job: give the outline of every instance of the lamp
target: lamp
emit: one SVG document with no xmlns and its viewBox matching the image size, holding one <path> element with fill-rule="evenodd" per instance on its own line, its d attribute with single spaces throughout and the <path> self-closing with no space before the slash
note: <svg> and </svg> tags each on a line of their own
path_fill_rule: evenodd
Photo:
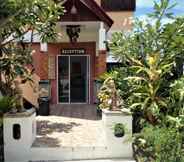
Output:
<svg viewBox="0 0 184 162">
<path fill-rule="evenodd" d="M 41 42 L 40 45 L 40 51 L 43 52 L 47 52 L 48 51 L 48 47 L 47 43 L 45 43 Z"/>
<path fill-rule="evenodd" d="M 73 1 L 73 5 L 71 9 L 70 13 L 74 15 L 75 14 L 77 14 L 77 8 L 76 8 L 74 0 Z"/>
</svg>

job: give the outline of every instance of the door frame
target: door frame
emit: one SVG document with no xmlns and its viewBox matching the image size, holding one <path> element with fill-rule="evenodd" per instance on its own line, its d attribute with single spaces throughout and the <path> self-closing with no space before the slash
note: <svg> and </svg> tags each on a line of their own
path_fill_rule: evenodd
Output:
<svg viewBox="0 0 184 162">
<path fill-rule="evenodd" d="M 57 87 L 56 93 L 57 93 L 56 97 L 57 95 L 57 104 L 88 104 L 90 103 L 91 95 L 90 97 L 91 93 L 90 90 L 91 92 L 90 86 L 91 88 L 91 65 L 90 67 L 91 63 L 91 60 L 90 55 L 86 54 L 84 55 L 57 55 L 57 60 L 56 58 L 57 64 L 56 62 L 57 66 L 56 68 L 57 73 L 56 78 L 57 84 L 56 89 Z M 87 75 L 88 79 L 87 84 L 88 82 L 87 89 L 87 93 L 86 102 L 81 102 L 83 103 L 77 102 L 70 102 L 71 98 L 70 97 L 71 97 L 70 92 L 70 77 L 71 79 L 70 74 L 71 70 L 70 69 L 70 57 L 72 57 L 73 56 L 82 56 L 87 57 Z M 63 57 L 61 56 L 68 56 L 69 60 L 68 58 L 69 63 L 69 102 L 64 103 L 63 101 L 63 103 L 59 102 L 59 90 L 58 77 L 59 79 L 58 75 L 59 73 L 58 69 L 58 65 L 59 57 Z"/>
</svg>

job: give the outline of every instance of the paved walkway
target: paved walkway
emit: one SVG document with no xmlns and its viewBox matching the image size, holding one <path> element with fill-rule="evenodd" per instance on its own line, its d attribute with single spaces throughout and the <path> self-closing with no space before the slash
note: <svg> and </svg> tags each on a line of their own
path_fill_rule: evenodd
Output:
<svg viewBox="0 0 184 162">
<path fill-rule="evenodd" d="M 85 147 L 89 146 L 92 147 L 105 146 L 104 139 L 104 135 L 102 125 L 102 121 L 100 120 L 91 120 L 75 118 L 59 116 L 48 116 L 44 117 L 42 116 L 38 116 L 37 118 L 36 116 L 37 124 L 37 136 L 36 140 L 33 145 L 35 147 L 75 147 L 80 146 Z"/>
<path fill-rule="evenodd" d="M 96 109 L 95 105 L 62 105 L 62 107 L 58 106 L 52 108 L 51 112 L 51 116 L 36 116 L 37 124 L 37 137 L 33 145 L 35 147 L 49 148 L 62 147 L 70 147 L 74 148 L 80 147 L 105 147 L 105 138 L 102 125 L 102 120 L 100 120 L 96 113 Z M 105 160 L 90 160 L 68 161 L 29 161 L 32 162 L 135 162 L 134 160 L 116 159 L 109 159 Z"/>
</svg>

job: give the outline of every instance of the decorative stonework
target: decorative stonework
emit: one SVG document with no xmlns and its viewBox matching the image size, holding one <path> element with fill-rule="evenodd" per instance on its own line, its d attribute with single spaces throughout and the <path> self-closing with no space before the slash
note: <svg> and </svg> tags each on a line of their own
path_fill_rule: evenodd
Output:
<svg viewBox="0 0 184 162">
<path fill-rule="evenodd" d="M 104 128 L 106 145 L 111 151 L 111 157 L 121 158 L 120 157 L 132 158 L 133 154 L 131 137 L 132 135 L 132 116 L 130 115 L 128 115 L 120 111 L 113 111 L 105 110 L 106 109 L 102 110 L 102 120 Z M 113 128 L 116 124 L 120 124 L 119 123 L 124 125 L 125 127 L 125 135 L 119 138 L 115 137 Z"/>
<path fill-rule="evenodd" d="M 69 38 L 71 43 L 76 43 L 78 38 L 79 38 L 79 35 L 81 31 L 80 26 L 81 25 L 67 25 L 66 32 Z"/>
<path fill-rule="evenodd" d="M 4 119 L 4 140 L 6 145 L 4 150 L 5 154 L 5 162 L 27 162 L 28 160 L 35 161 L 52 161 L 56 160 L 60 161 L 83 160 L 87 159 L 91 160 L 96 159 L 121 158 L 132 158 L 132 144 L 130 140 L 126 141 L 127 137 L 131 136 L 132 128 L 132 116 L 124 114 L 120 111 L 113 111 L 103 110 L 102 116 L 102 120 L 88 120 L 76 118 L 75 120 L 68 117 L 61 117 L 63 118 L 51 116 L 49 117 L 38 117 L 40 122 L 42 121 L 43 123 L 38 124 L 39 131 L 38 129 L 37 139 L 40 139 L 35 141 L 36 133 L 36 121 L 35 114 L 33 110 L 32 110 L 23 115 L 20 117 L 13 116 L 8 114 Z M 113 128 L 116 123 L 122 123 L 129 130 L 129 134 L 125 131 L 125 136 L 116 138 L 114 134 Z M 20 132 L 17 136 L 13 136 L 13 128 L 16 126 Z M 45 132 L 45 139 L 41 138 Z M 75 139 L 75 144 L 71 141 Z M 58 136 L 61 136 L 60 140 L 59 140 Z M 13 137 L 18 137 L 17 139 Z M 55 146 L 54 143 L 51 142 L 55 142 Z"/>
<path fill-rule="evenodd" d="M 123 100 L 119 93 L 119 91 L 116 87 L 115 82 L 113 78 L 110 77 L 106 79 L 103 84 L 101 88 L 100 89 L 98 96 L 98 97 L 100 101 L 100 105 L 98 106 L 102 109 L 105 109 L 113 111 L 118 111 L 119 109 L 119 111 L 125 107 L 123 107 L 124 105 Z"/>
<path fill-rule="evenodd" d="M 14 113 L 8 113 L 4 114 L 4 118 L 21 118 L 28 117 L 34 114 L 35 113 L 35 109 L 31 109 L 24 112 Z"/>
<path fill-rule="evenodd" d="M 56 61 L 55 56 L 49 56 L 48 59 L 48 79 L 56 79 Z"/>
<path fill-rule="evenodd" d="M 24 162 L 28 161 L 28 158 L 30 153 L 30 149 L 34 140 L 35 140 L 36 134 L 36 124 L 35 115 L 36 117 L 35 111 L 34 109 L 30 109 L 23 113 L 19 113 L 13 114 L 7 113 L 3 118 L 3 123 L 4 143 L 5 143 L 4 150 L 4 154 L 5 162 Z"/>
</svg>

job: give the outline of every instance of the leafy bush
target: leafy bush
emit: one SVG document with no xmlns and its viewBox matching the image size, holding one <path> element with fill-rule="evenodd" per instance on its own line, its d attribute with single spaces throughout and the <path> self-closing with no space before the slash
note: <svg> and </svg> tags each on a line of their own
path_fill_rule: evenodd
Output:
<svg viewBox="0 0 184 162">
<path fill-rule="evenodd" d="M 106 79 L 111 78 L 114 80 L 116 88 L 122 91 L 119 92 L 122 98 L 125 99 L 126 99 L 129 93 L 129 88 L 128 81 L 124 80 L 124 78 L 128 76 L 130 72 L 128 68 L 127 70 L 127 68 L 123 66 L 123 65 L 122 63 L 122 67 L 117 68 L 109 72 L 106 72 L 100 76 L 98 80 L 102 83 L 106 80 Z"/>
<path fill-rule="evenodd" d="M 11 97 L 6 96 L 4 97 L 0 97 L 0 127 L 1 127 L 3 122 L 3 118 L 2 118 L 4 113 L 5 113 L 11 110 L 14 104 L 14 99 Z"/>
<path fill-rule="evenodd" d="M 170 86 L 170 107 L 169 114 L 176 116 L 179 114 L 184 114 L 184 77 L 182 77 L 179 79 L 174 81 Z"/>
<path fill-rule="evenodd" d="M 140 134 L 136 136 L 136 140 L 134 142 L 135 155 L 138 162 L 183 162 L 184 160 L 184 156 L 182 148 L 183 141 L 182 140 L 182 135 L 176 128 L 170 127 L 158 127 L 148 126 L 144 128 Z"/>
<path fill-rule="evenodd" d="M 134 26 L 134 30 L 130 33 L 116 33 L 114 34 L 110 43 L 110 48 L 117 59 L 121 60 L 124 67 L 128 73 L 120 81 L 127 87 L 126 94 L 121 93 L 125 102 L 134 114 L 138 114 L 139 120 L 136 121 L 142 129 L 141 133 L 135 136 L 134 146 L 135 150 L 135 154 L 139 162 L 183 162 L 184 160 L 182 149 L 183 145 L 182 140 L 184 132 L 184 85 L 183 70 L 182 66 L 184 58 L 183 45 L 184 47 L 184 30 L 183 26 L 184 22 L 184 17 L 174 18 L 173 15 L 169 10 L 175 5 L 169 5 L 169 0 L 160 0 L 160 2 L 155 1 L 154 10 L 153 14 L 149 14 L 149 19 L 146 21 L 135 21 Z M 173 18 L 172 22 L 167 24 L 162 24 L 162 18 Z"/>
<path fill-rule="evenodd" d="M 169 6 L 169 0 L 161 0 L 160 3 L 155 2 L 154 11 L 150 16 L 150 21 L 145 22 L 141 21 L 135 21 L 135 29 L 130 33 L 116 33 L 114 34 L 110 43 L 110 48 L 115 57 L 122 61 L 122 63 L 125 67 L 124 68 L 128 72 L 127 77 L 125 74 L 123 79 L 122 77 L 120 82 L 127 87 L 126 92 L 129 93 L 125 93 L 123 86 L 120 88 L 122 92 L 121 95 L 122 95 L 126 105 L 130 108 L 133 113 L 141 112 L 139 113 L 142 114 L 142 123 L 147 122 L 153 125 L 161 124 L 167 117 L 168 114 L 175 117 L 179 114 L 179 110 L 184 112 L 182 102 L 175 97 L 178 95 L 183 95 L 181 85 L 182 81 L 180 81 L 180 92 L 175 93 L 172 88 L 174 81 L 181 77 L 178 72 L 178 60 L 184 60 L 183 49 L 184 42 L 183 39 L 184 30 L 183 26 L 184 18 L 176 18 L 174 22 L 162 25 L 162 19 L 166 17 L 171 19 L 172 13 L 168 10 L 174 6 Z M 174 93 L 177 95 L 172 94 Z"/>
<path fill-rule="evenodd" d="M 14 99 L 12 97 L 4 96 L 6 97 L 1 97 L 0 100 L 0 111 L 1 113 L 5 113 L 9 111 L 13 108 L 14 103 Z"/>
</svg>

